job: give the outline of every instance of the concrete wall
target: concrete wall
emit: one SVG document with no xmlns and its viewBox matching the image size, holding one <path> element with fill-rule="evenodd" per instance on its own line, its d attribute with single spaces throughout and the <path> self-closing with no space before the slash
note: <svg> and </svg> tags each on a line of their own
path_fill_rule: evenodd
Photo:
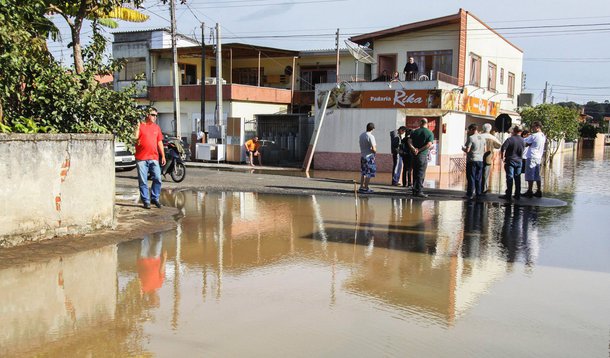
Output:
<svg viewBox="0 0 610 358">
<path fill-rule="evenodd" d="M 0 151 L 3 155 L 3 159 L 0 163 L 0 176 L 4 182 L 0 189 L 0 247 L 8 247 L 55 236 L 82 232 L 101 227 L 113 226 L 115 185 L 114 168 L 114 143 L 112 135 L 90 134 L 38 134 L 34 135 L 20 134 L 0 134 Z"/>
</svg>

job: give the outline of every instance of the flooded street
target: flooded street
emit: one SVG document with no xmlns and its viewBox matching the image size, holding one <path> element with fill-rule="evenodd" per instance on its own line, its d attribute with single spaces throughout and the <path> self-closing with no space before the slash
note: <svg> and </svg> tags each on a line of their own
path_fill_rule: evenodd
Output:
<svg viewBox="0 0 610 358">
<path fill-rule="evenodd" d="M 568 158 L 546 178 L 546 188 L 570 205 L 558 208 L 525 207 L 455 201 L 414 201 L 405 197 L 354 198 L 322 196 L 291 196 L 249 193 L 163 192 L 164 204 L 178 207 L 177 228 L 131 241 L 0 270 L 0 356 L 91 357 L 119 356 L 308 357 L 608 357 L 610 340 L 610 248 L 608 214 L 610 207 L 610 151 L 606 149 L 605 156 L 586 152 L 580 158 Z"/>
</svg>

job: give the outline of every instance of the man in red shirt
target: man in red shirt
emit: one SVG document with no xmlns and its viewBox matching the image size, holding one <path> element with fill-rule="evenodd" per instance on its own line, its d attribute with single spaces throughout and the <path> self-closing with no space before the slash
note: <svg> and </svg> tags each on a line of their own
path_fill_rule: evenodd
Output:
<svg viewBox="0 0 610 358">
<path fill-rule="evenodd" d="M 150 209 L 152 202 L 157 208 L 161 208 L 159 197 L 161 189 L 161 172 L 159 162 L 159 157 L 161 157 L 161 165 L 165 165 L 166 161 L 162 140 L 163 136 L 160 128 L 156 123 L 158 113 L 155 107 L 150 107 L 145 122 L 141 123 L 139 122 L 135 130 L 136 146 L 136 151 L 135 155 L 137 166 L 140 195 L 144 209 Z M 152 184 L 149 197 L 148 176 L 150 170 L 152 177 Z"/>
</svg>

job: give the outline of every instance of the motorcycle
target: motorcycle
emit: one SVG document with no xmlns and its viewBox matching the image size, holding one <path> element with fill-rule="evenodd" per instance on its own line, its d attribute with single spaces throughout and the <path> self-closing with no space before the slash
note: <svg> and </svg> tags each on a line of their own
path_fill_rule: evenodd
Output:
<svg viewBox="0 0 610 358">
<path fill-rule="evenodd" d="M 169 173 L 171 177 L 174 182 L 178 183 L 184 180 L 186 172 L 186 169 L 184 163 L 183 156 L 185 153 L 184 148 L 179 140 L 168 140 L 165 147 L 166 159 L 166 164 L 161 167 L 161 174 L 165 177 Z"/>
<path fill-rule="evenodd" d="M 186 168 L 184 164 L 183 156 L 185 153 L 184 148 L 179 140 L 168 140 L 164 142 L 164 149 L 166 160 L 166 164 L 160 167 L 161 173 L 164 177 L 169 174 L 173 181 L 177 183 L 181 182 L 184 180 L 186 172 Z M 149 171 L 148 179 L 151 180 L 151 174 Z"/>
</svg>

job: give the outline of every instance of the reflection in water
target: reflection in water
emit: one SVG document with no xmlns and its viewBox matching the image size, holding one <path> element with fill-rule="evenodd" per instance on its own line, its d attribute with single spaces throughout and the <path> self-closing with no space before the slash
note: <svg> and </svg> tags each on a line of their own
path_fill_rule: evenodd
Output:
<svg viewBox="0 0 610 358">
<path fill-rule="evenodd" d="M 406 198 L 346 198 L 315 196 L 279 196 L 248 193 L 213 193 L 178 191 L 164 193 L 163 201 L 178 206 L 177 229 L 137 240 L 0 272 L 0 355 L 79 356 L 205 356 L 405 356 L 407 351 L 416 356 L 515 356 L 527 351 L 546 356 L 594 356 L 602 354 L 606 324 L 600 311 L 609 288 L 589 283 L 607 281 L 609 273 L 551 267 L 541 264 L 542 239 L 556 246 L 564 239 L 553 228 L 573 213 L 562 209 L 548 209 L 456 201 L 416 201 Z M 493 346 L 480 338 L 493 334 Z M 463 341 L 479 342 L 464 349 Z M 568 281 L 572 290 L 562 287 Z"/>
</svg>

